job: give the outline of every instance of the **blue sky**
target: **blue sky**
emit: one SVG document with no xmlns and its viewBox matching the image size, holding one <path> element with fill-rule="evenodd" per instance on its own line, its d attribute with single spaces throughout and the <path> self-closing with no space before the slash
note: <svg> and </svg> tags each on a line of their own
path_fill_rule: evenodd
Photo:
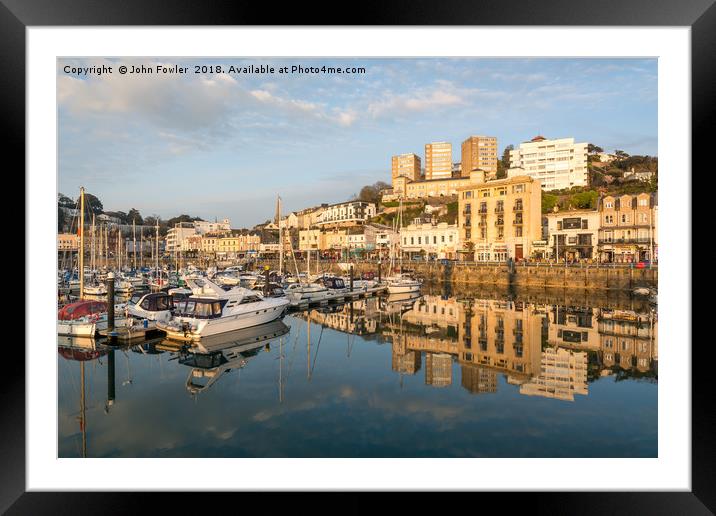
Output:
<svg viewBox="0 0 716 516">
<path fill-rule="evenodd" d="M 74 198 L 81 185 L 102 200 L 106 210 L 138 209 L 144 215 L 157 214 L 165 218 L 185 213 L 208 219 L 230 217 L 233 227 L 250 227 L 273 216 L 276 194 L 281 194 L 286 212 L 325 202 L 343 202 L 364 185 L 380 180 L 390 182 L 390 156 L 411 151 L 423 157 L 425 142 L 452 141 L 454 162 L 460 161 L 460 143 L 471 134 L 497 136 L 500 154 L 507 144 L 517 145 L 539 134 L 549 138 L 573 137 L 612 150 L 619 148 L 631 154 L 657 155 L 657 59 L 506 59 L 460 58 L 378 59 L 374 58 L 264 59 L 87 58 L 58 60 L 59 191 Z M 278 70 L 281 66 L 365 66 L 366 74 L 342 75 L 308 74 L 194 74 L 194 64 L 227 66 L 268 65 Z M 118 65 L 160 64 L 189 66 L 189 73 L 182 75 L 119 75 Z M 65 66 L 91 66 L 112 65 L 114 73 L 88 76 L 63 72 Z"/>
</svg>

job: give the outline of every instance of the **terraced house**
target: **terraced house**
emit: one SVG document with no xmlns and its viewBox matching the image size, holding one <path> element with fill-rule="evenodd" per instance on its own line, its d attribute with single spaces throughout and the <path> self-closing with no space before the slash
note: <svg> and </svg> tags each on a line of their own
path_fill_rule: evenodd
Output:
<svg viewBox="0 0 716 516">
<path fill-rule="evenodd" d="M 656 193 L 641 193 L 636 195 L 606 196 L 599 201 L 600 223 L 598 247 L 599 257 L 602 262 L 625 263 L 631 263 L 656 259 L 657 240 L 656 221 L 657 197 Z"/>
</svg>

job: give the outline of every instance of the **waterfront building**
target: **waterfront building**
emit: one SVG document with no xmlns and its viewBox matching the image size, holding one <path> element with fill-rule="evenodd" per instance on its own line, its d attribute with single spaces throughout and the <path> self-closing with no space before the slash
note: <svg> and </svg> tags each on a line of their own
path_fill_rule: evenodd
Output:
<svg viewBox="0 0 716 516">
<path fill-rule="evenodd" d="M 400 230 L 401 251 L 411 259 L 417 255 L 430 259 L 455 259 L 459 248 L 459 233 L 457 225 L 450 225 L 445 222 L 435 224 L 431 222 L 423 222 L 419 219 L 415 219 L 412 223 Z"/>
<path fill-rule="evenodd" d="M 452 145 L 448 142 L 433 142 L 425 145 L 425 180 L 452 178 Z"/>
<path fill-rule="evenodd" d="M 497 144 L 497 138 L 488 136 L 471 136 L 462 143 L 461 152 L 461 165 L 460 176 L 468 177 L 473 170 L 479 169 L 485 171 L 488 178 L 492 179 L 496 178 L 498 157 Z"/>
<path fill-rule="evenodd" d="M 326 206 L 318 218 L 317 223 L 319 225 L 335 224 L 336 225 L 351 225 L 362 224 L 376 215 L 376 204 L 364 201 L 350 201 Z"/>
<path fill-rule="evenodd" d="M 484 171 L 473 171 L 468 185 L 460 188 L 458 198 L 458 223 L 459 239 L 462 244 L 462 250 L 467 260 L 505 262 L 508 258 L 518 260 L 533 256 L 536 247 L 535 243 L 541 241 L 541 193 L 539 181 L 527 176 L 516 176 L 498 180 L 486 181 Z"/>
<path fill-rule="evenodd" d="M 548 226 L 548 238 L 552 256 L 559 260 L 573 260 L 597 258 L 597 247 L 600 219 L 599 210 L 572 210 L 564 212 L 556 211 L 546 215 Z"/>
<path fill-rule="evenodd" d="M 392 156 L 391 162 L 392 176 L 391 174 L 393 185 L 398 177 L 405 177 L 411 180 L 419 180 L 421 175 L 421 158 L 415 154 L 410 153 L 404 154 Z"/>
<path fill-rule="evenodd" d="M 57 247 L 58 251 L 77 251 L 79 248 L 79 235 L 72 233 L 62 233 L 57 235 Z M 85 235 L 85 243 L 87 240 L 87 235 Z"/>
<path fill-rule="evenodd" d="M 233 259 L 242 257 L 249 253 L 258 253 L 261 242 L 260 235 L 246 230 L 232 230 L 230 234 L 222 236 L 218 239 L 217 248 L 217 258 Z"/>
<path fill-rule="evenodd" d="M 347 246 L 347 229 L 342 229 L 334 228 L 332 229 L 321 231 L 321 238 L 319 241 L 320 249 L 323 251 L 328 251 L 333 250 L 333 251 L 345 249 Z"/>
<path fill-rule="evenodd" d="M 557 190 L 579 186 L 587 186 L 589 182 L 587 166 L 587 143 L 575 143 L 573 138 L 547 139 L 542 136 L 537 136 L 530 141 L 523 143 L 517 148 L 510 152 L 510 169 L 519 169 L 515 175 L 527 175 L 541 182 L 543 191 Z"/>
<path fill-rule="evenodd" d="M 599 258 L 603 262 L 630 263 L 647 260 L 656 255 L 657 237 L 655 216 L 657 203 L 657 193 L 641 193 L 636 195 L 606 196 L 599 200 L 600 225 L 598 243 Z"/>
<path fill-rule="evenodd" d="M 321 239 L 321 229 L 300 229 L 299 232 L 299 245 L 298 247 L 300 251 L 316 250 L 320 249 Z"/>
<path fill-rule="evenodd" d="M 520 385 L 520 394 L 531 396 L 538 396 L 569 401 L 574 401 L 574 394 L 588 395 L 587 381 L 588 359 L 587 353 L 568 349 L 549 346 L 542 351 L 540 370 L 538 375 L 527 382 Z"/>
<path fill-rule="evenodd" d="M 183 239 L 181 246 L 181 252 L 196 252 L 201 251 L 202 247 L 202 236 L 198 234 L 190 235 Z"/>
<path fill-rule="evenodd" d="M 197 234 L 196 228 L 194 222 L 181 222 L 175 224 L 173 228 L 170 228 L 167 232 L 166 240 L 167 250 L 172 253 L 179 250 L 182 250 L 185 239 L 189 237 Z"/>
</svg>

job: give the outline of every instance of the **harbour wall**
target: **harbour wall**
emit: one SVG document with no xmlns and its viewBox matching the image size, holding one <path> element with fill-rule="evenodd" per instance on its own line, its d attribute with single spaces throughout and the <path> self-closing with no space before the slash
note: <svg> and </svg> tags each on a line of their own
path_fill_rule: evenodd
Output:
<svg viewBox="0 0 716 516">
<path fill-rule="evenodd" d="M 658 283 L 658 268 L 641 268 L 609 265 L 583 264 L 564 265 L 550 264 L 515 265 L 511 268 L 506 264 L 485 264 L 458 262 L 416 262 L 404 263 L 404 269 L 427 282 L 447 282 L 458 284 L 517 286 L 545 288 L 567 288 L 597 290 L 631 290 L 641 287 L 656 288 Z M 317 264 L 311 261 L 311 272 L 320 271 L 344 274 L 336 262 L 322 261 Z M 359 262 L 354 262 L 354 274 L 358 276 L 364 273 L 372 272 L 377 275 L 378 266 L 376 262 Z M 278 262 L 274 260 L 265 260 L 257 263 L 258 267 L 268 266 L 272 269 L 278 269 Z M 296 271 L 292 261 L 284 263 L 284 269 L 290 272 Z M 383 277 L 390 274 L 389 265 L 385 263 L 381 264 Z M 306 261 L 298 261 L 298 272 L 306 271 Z"/>
</svg>

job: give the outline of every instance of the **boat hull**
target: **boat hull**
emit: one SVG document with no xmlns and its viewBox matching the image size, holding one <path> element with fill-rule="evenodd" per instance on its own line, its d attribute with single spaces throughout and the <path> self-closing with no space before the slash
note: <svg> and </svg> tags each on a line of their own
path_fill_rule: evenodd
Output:
<svg viewBox="0 0 716 516">
<path fill-rule="evenodd" d="M 415 293 L 420 291 L 421 285 L 416 283 L 417 284 L 408 284 L 400 285 L 402 284 L 392 285 L 388 285 L 388 293 L 392 294 Z"/>
<path fill-rule="evenodd" d="M 157 328 L 165 332 L 167 337 L 172 340 L 189 341 L 197 341 L 204 338 L 231 332 L 265 324 L 281 318 L 285 313 L 289 303 L 284 304 L 246 313 L 227 316 L 218 319 L 202 320 L 198 322 L 196 330 L 182 331 L 181 324 L 157 322 Z M 184 322 L 190 322 L 189 319 Z"/>
</svg>

